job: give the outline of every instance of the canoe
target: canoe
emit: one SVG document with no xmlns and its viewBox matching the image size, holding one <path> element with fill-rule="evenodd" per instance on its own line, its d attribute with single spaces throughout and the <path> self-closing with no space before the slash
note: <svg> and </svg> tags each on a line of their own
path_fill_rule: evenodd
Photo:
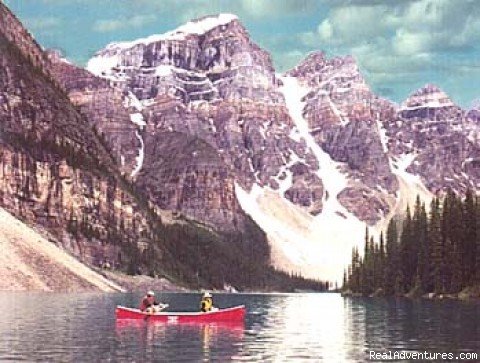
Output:
<svg viewBox="0 0 480 363">
<path fill-rule="evenodd" d="M 204 323 L 215 322 L 243 321 L 245 316 L 245 306 L 244 305 L 208 312 L 169 312 L 147 313 L 137 309 L 120 306 L 117 306 L 116 311 L 116 319 L 131 319 L 171 323 L 181 323 L 200 322 Z"/>
</svg>

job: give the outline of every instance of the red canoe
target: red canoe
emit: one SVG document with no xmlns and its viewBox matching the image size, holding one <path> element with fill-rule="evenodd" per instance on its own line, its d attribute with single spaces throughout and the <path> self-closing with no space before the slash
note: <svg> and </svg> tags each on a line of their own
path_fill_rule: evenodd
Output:
<svg viewBox="0 0 480 363">
<path fill-rule="evenodd" d="M 242 305 L 238 306 L 209 312 L 169 312 L 149 313 L 143 312 L 138 309 L 129 308 L 121 306 L 117 306 L 116 311 L 116 319 L 140 319 L 151 321 L 170 323 L 178 323 L 201 322 L 209 323 L 210 322 L 218 322 L 243 321 L 245 314 L 245 307 Z"/>
</svg>

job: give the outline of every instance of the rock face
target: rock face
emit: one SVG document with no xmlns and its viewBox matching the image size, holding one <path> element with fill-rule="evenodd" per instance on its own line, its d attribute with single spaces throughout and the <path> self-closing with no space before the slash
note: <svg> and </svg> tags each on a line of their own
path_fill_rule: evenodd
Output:
<svg viewBox="0 0 480 363">
<path fill-rule="evenodd" d="M 53 241 L 86 262 L 93 265 L 107 258 L 111 265 L 134 274 L 139 271 L 153 275 L 159 274 L 189 286 L 219 288 L 229 284 L 241 288 L 273 288 L 286 289 L 291 282 L 287 276 L 275 272 L 269 265 L 270 252 L 265 234 L 239 207 L 235 194 L 235 167 L 224 162 L 232 155 L 229 149 L 219 150 L 215 138 L 205 140 L 194 133 L 181 133 L 175 129 L 205 131 L 205 120 L 211 128 L 210 120 L 199 116 L 204 110 L 192 108 L 194 102 L 168 93 L 139 101 L 133 90 L 108 82 L 65 62 L 54 53 L 45 54 L 4 5 L 0 4 L 0 206 L 30 226 L 34 226 Z M 217 105 L 215 122 L 225 122 L 226 135 L 233 135 L 238 129 L 229 133 L 235 122 L 230 118 L 241 111 L 228 103 Z M 246 92 L 252 95 L 267 94 L 262 85 L 250 87 Z M 201 54 L 199 62 L 207 70 L 210 57 Z M 239 140 L 246 144 L 245 136 L 240 133 Z M 171 211 L 185 211 L 188 217 Z"/>
<path fill-rule="evenodd" d="M 270 55 L 251 42 L 246 31 L 235 16 L 230 14 L 220 14 L 222 15 L 195 20 L 169 33 L 131 42 L 109 44 L 105 49 L 99 52 L 88 64 L 88 69 L 95 74 L 112 79 L 116 84 L 121 83 L 134 90 L 135 95 L 141 100 L 154 98 L 158 94 L 166 93 L 181 98 L 184 102 L 219 99 L 236 100 L 240 98 L 278 100 L 274 92 L 270 92 L 269 85 L 275 82 Z"/>
<path fill-rule="evenodd" d="M 127 43 L 112 43 L 99 53 L 88 63 L 88 69 L 97 75 L 109 80 L 112 85 L 138 98 L 147 124 L 143 135 L 145 150 L 158 150 L 169 154 L 168 148 L 157 144 L 164 142 L 171 145 L 164 137 L 174 132 L 195 136 L 208 143 L 219 157 L 208 166 L 210 175 L 228 175 L 230 182 L 217 184 L 213 182 L 216 194 L 225 196 L 215 201 L 220 203 L 205 213 L 210 206 L 211 192 L 205 183 L 195 183 L 182 192 L 182 185 L 175 187 L 182 196 L 183 203 L 177 203 L 175 196 L 167 205 L 218 227 L 230 229 L 241 225 L 233 185 L 234 180 L 248 190 L 255 183 L 278 190 L 292 167 L 298 160 L 308 166 L 296 180 L 304 186 L 295 186 L 284 196 L 314 213 L 321 211 L 323 191 L 320 179 L 312 173 L 317 167 L 315 159 L 303 143 L 289 138 L 293 125 L 280 90 L 281 82 L 276 78 L 270 56 L 251 41 L 245 29 L 234 15 L 224 14 L 193 21 L 169 33 Z M 160 163 L 165 155 L 148 152 L 138 179 L 139 185 L 149 190 L 159 190 L 158 180 L 168 179 L 171 172 L 151 167 Z M 194 166 L 195 160 L 191 159 L 188 168 L 200 174 L 207 172 L 205 165 Z M 166 192 L 162 192 L 158 199 L 164 202 Z M 309 191 L 310 187 L 316 192 Z"/>
<path fill-rule="evenodd" d="M 442 192 L 449 188 L 463 195 L 468 188 L 475 189 L 479 186 L 479 164 L 480 148 L 476 134 L 476 112 L 472 111 L 468 113 L 453 103 L 449 97 L 437 87 L 429 84 L 413 93 L 401 106 L 396 115 L 386 126 L 389 139 L 389 146 L 395 161 L 401 162 L 407 158 L 412 159 L 406 170 L 419 176 L 427 188 L 433 193 Z"/>
<path fill-rule="evenodd" d="M 350 186 L 338 195 L 340 203 L 360 219 L 374 224 L 387 215 L 391 207 L 385 197 L 393 197 L 399 187 L 397 181 L 390 169 L 386 146 L 382 144 L 381 134 L 383 122 L 393 117 L 394 109 L 392 104 L 375 96 L 369 89 L 359 71 L 355 61 L 352 57 L 327 59 L 322 52 L 310 54 L 305 60 L 286 74 L 299 80 L 309 91 L 304 98 L 305 105 L 304 116 L 308 122 L 309 130 L 316 142 L 335 161 L 343 164 L 343 172 L 348 175 Z"/>
<path fill-rule="evenodd" d="M 120 239 L 117 246 L 105 243 L 110 236 L 123 234 L 121 240 L 126 243 L 135 241 L 137 236 L 149 231 L 146 215 L 141 211 L 132 195 L 122 187 L 120 181 L 116 176 L 116 165 L 86 120 L 77 113 L 56 83 L 52 82 L 49 64 L 38 63 L 36 68 L 32 67 L 31 57 L 26 57 L 21 49 L 8 40 L 10 31 L 18 31 L 18 26 L 6 25 L 10 18 L 6 16 L 0 19 L 5 32 L 0 32 L 0 82 L 2 86 L 0 96 L 1 103 L 0 112 L 1 127 L 0 142 L 0 205 L 31 225 L 40 225 L 48 231 L 68 249 L 83 260 L 93 264 L 106 257 L 120 263 L 122 253 Z M 33 54 L 41 54 L 29 37 L 19 40 L 11 36 L 28 51 L 33 50 Z M 5 14 L 10 13 L 0 4 L 0 10 Z"/>
<path fill-rule="evenodd" d="M 62 58 L 58 52 L 50 51 L 47 56 L 51 63 L 51 70 L 53 75 L 67 93 L 72 103 L 77 106 L 80 110 L 94 126 L 106 146 L 110 149 L 120 167 L 122 172 L 128 175 L 135 174 L 141 146 L 141 141 L 137 131 L 138 126 L 142 126 L 143 120 L 141 114 L 137 109 L 135 99 L 117 88 L 110 86 L 106 80 L 95 76 L 86 70 L 77 67 Z"/>
<path fill-rule="evenodd" d="M 197 137 L 175 132 L 165 132 L 156 134 L 147 144 L 144 165 L 137 182 L 139 187 L 147 191 L 150 197 L 161 208 L 183 213 L 199 221 L 204 221 L 217 226 L 225 226 L 224 230 L 237 229 L 244 229 L 244 215 L 235 197 L 233 176 L 229 168 L 223 162 L 217 151 L 210 145 Z"/>
<path fill-rule="evenodd" d="M 0 8 L 0 31 L 5 39 L 7 41 L 16 45 L 18 51 L 32 63 L 36 67 L 40 68 L 46 73 L 48 73 L 48 62 L 47 58 L 36 41 L 34 39 L 30 33 L 25 29 L 15 16 L 6 6 L 2 5 Z"/>
<path fill-rule="evenodd" d="M 110 44 L 90 59 L 87 69 L 94 75 L 64 70 L 55 73 L 69 94 L 110 142 L 118 141 L 113 151 L 115 159 L 125 163 L 125 171 L 131 172 L 138 187 L 160 206 L 183 213 L 220 230 L 229 231 L 244 227 L 243 210 L 253 216 L 270 237 L 275 254 L 289 257 L 294 270 L 314 276 L 322 275 L 339 279 L 351 248 L 367 224 L 379 230 L 395 211 L 402 210 L 419 192 L 426 199 L 451 187 L 459 193 L 478 186 L 479 166 L 478 110 L 466 112 L 458 107 L 438 88 L 430 85 L 416 92 L 400 106 L 376 96 L 367 85 L 352 57 L 326 58 L 322 52 L 312 53 L 296 67 L 282 75 L 276 74 L 269 55 L 254 43 L 235 15 L 221 14 L 192 21 L 168 33 L 128 42 Z M 96 117 L 95 96 L 106 103 L 106 113 L 116 115 L 112 125 L 106 116 Z M 334 256 L 335 263 L 326 260 L 318 261 L 318 256 Z M 96 96 L 96 92 L 106 92 L 109 97 Z"/>
<path fill-rule="evenodd" d="M 0 2 L 0 207 L 22 220 L 27 226 L 32 226 L 84 262 L 95 265 L 106 259 L 115 267 L 133 273 L 140 271 L 154 275 L 162 274 L 188 286 L 222 287 L 225 282 L 241 287 L 257 286 L 262 277 L 274 273 L 268 265 L 269 252 L 264 233 L 239 209 L 245 232 L 239 229 L 223 233 L 206 228 L 197 222 L 161 209 L 146 196 L 147 192 L 156 197 L 155 190 L 140 192 L 131 182 L 139 171 L 144 154 L 142 133 L 141 111 L 135 96 L 110 86 L 107 82 L 64 62 L 51 52 L 47 57 L 6 7 Z M 185 192 L 196 192 L 195 185 L 218 186 L 218 190 L 233 190 L 233 184 L 225 174 L 225 166 L 219 166 L 218 175 L 205 174 L 202 183 L 192 179 L 198 175 L 185 163 L 192 158 L 186 154 L 183 180 Z M 228 199 L 228 194 L 218 196 L 209 194 L 213 206 L 220 201 L 235 210 L 236 199 Z M 199 210 L 187 196 L 167 201 L 164 205 L 179 203 L 188 210 Z M 173 191 L 174 175 L 165 175 L 163 180 Z M 137 162 L 134 169 L 129 161 L 138 151 Z M 33 269 L 41 265 L 41 255 L 37 261 L 30 261 Z M 212 153 L 212 148 L 204 148 L 202 143 L 201 152 Z M 45 272 L 47 279 L 54 269 L 49 267 Z M 170 167 L 163 167 L 168 173 L 177 173 Z M 232 267 L 226 272 L 222 263 Z M 189 243 L 193 240 L 197 241 L 195 248 Z M 195 143 L 189 143 L 185 147 L 195 147 Z M 227 215 L 224 220 L 234 218 Z M 133 145 L 133 152 L 127 148 Z M 11 238 L 24 238 L 20 235 Z"/>
</svg>

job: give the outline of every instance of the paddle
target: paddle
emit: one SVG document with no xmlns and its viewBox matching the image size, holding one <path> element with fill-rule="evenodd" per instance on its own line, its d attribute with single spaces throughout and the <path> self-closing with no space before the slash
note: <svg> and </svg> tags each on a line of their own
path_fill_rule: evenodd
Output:
<svg viewBox="0 0 480 363">
<path fill-rule="evenodd" d="M 154 306 L 158 307 L 158 311 L 150 311 L 145 314 L 147 314 L 144 319 L 144 321 L 149 321 L 147 320 L 151 317 L 150 316 L 154 315 L 159 312 L 169 307 L 169 304 L 159 304 Z"/>
</svg>

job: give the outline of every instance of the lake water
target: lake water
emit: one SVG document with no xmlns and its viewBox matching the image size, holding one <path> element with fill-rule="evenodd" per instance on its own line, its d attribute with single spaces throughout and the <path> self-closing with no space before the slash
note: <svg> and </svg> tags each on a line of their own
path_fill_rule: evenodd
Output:
<svg viewBox="0 0 480 363">
<path fill-rule="evenodd" d="M 336 294 L 297 294 L 265 295 L 215 294 L 215 304 L 221 307 L 246 304 L 247 314 L 244 324 L 228 325 L 169 325 L 152 322 L 115 322 L 114 311 L 116 305 L 137 306 L 140 294 L 86 294 L 0 293 L 0 361 L 97 362 L 222 362 L 234 361 L 255 362 L 302 362 L 306 361 L 345 362 L 368 362 L 369 351 L 383 352 L 391 350 L 442 352 L 480 352 L 480 304 L 451 301 L 421 301 L 356 298 L 343 298 Z M 177 310 L 196 310 L 200 294 L 159 294 L 159 298 Z"/>
</svg>

